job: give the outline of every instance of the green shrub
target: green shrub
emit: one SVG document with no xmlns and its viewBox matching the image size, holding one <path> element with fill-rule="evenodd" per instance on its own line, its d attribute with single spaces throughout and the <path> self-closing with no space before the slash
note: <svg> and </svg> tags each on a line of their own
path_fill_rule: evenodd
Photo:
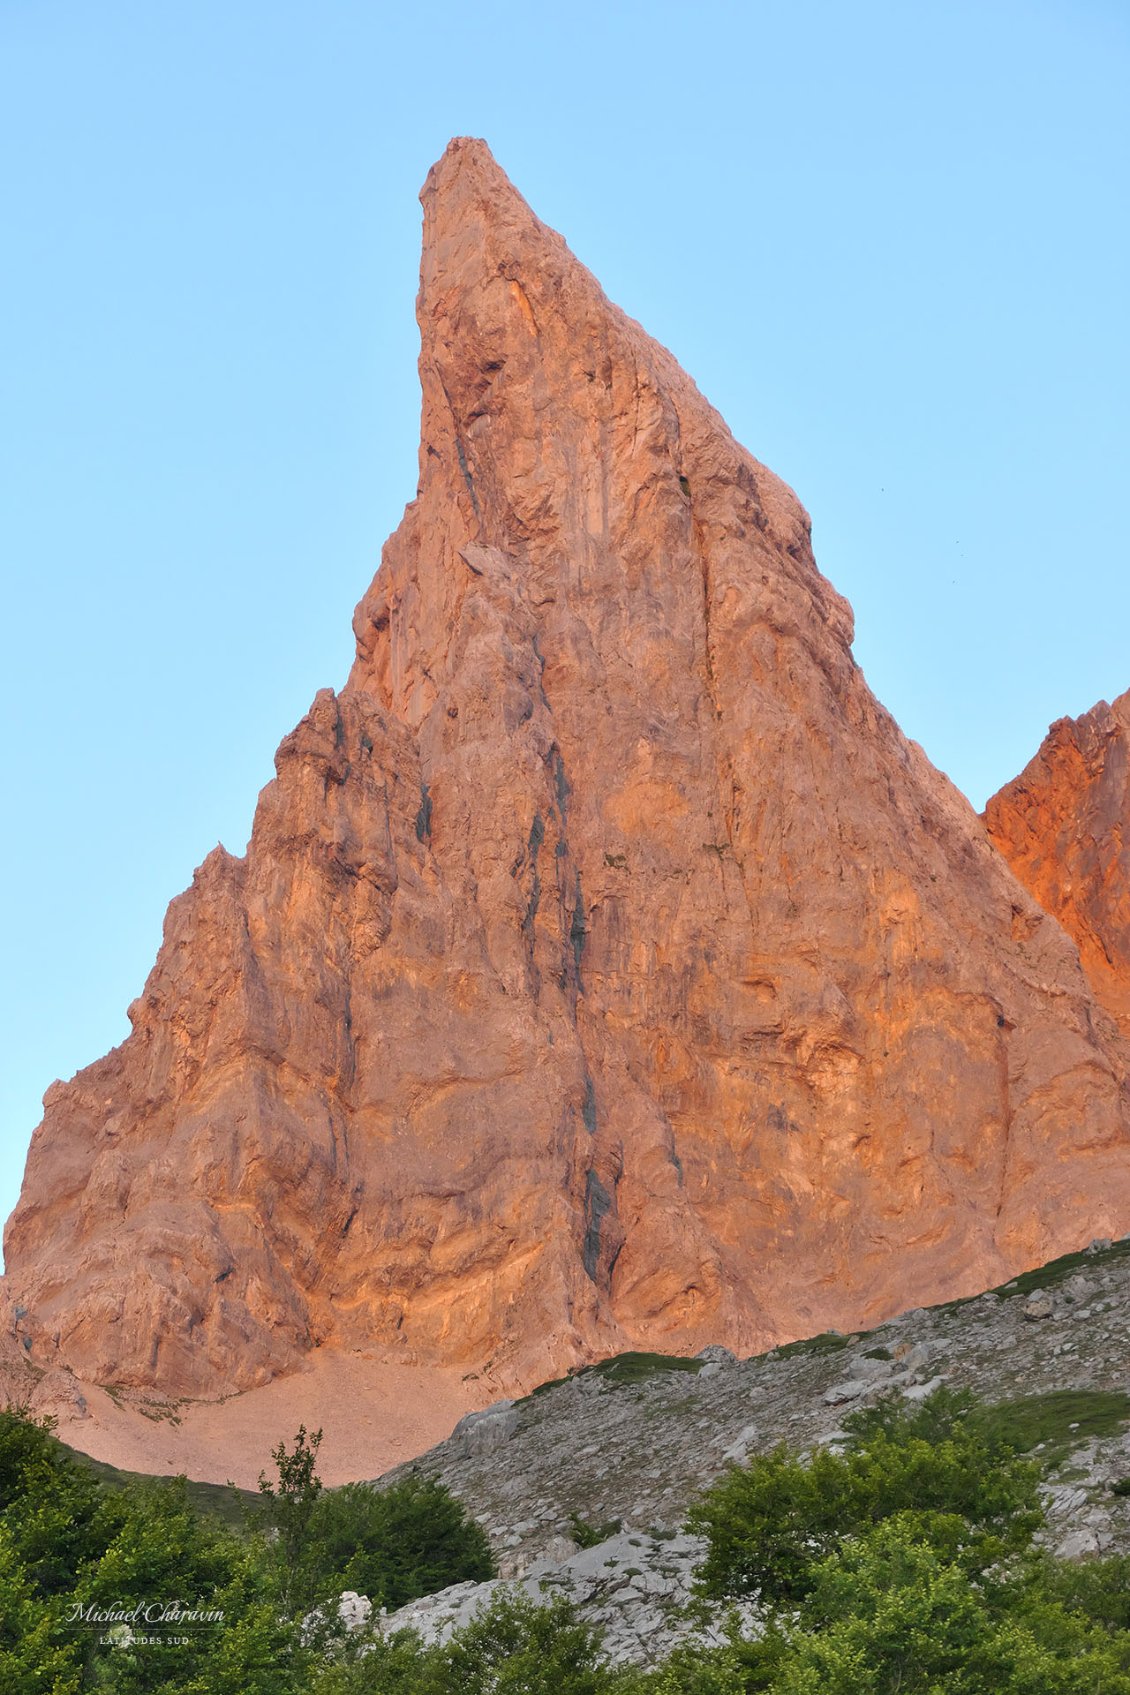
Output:
<svg viewBox="0 0 1130 1695">
<path fill-rule="evenodd" d="M 370 1636 L 345 1659 L 331 1659 L 315 1667 L 309 1685 L 310 1695 L 444 1695 L 446 1687 L 442 1680 L 441 1649 L 425 1648 L 416 1633 L 400 1630 L 389 1637 Z"/>
<path fill-rule="evenodd" d="M 975 1695 L 1130 1695 L 1130 1682 L 1115 1648 L 1095 1629 L 1047 1600 L 1022 1602 L 1018 1591 L 986 1589 L 920 1537 L 918 1525 L 898 1514 L 850 1541 L 814 1571 L 809 1595 L 770 1687 L 779 1695 Z"/>
<path fill-rule="evenodd" d="M 706 1593 L 716 1598 L 757 1593 L 783 1601 L 806 1592 L 814 1564 L 839 1544 L 846 1530 L 860 1522 L 866 1507 L 855 1471 L 840 1457 L 821 1450 L 806 1464 L 783 1445 L 725 1474 L 692 1509 L 688 1518 L 689 1529 L 708 1538 L 708 1552 L 699 1575 Z"/>
<path fill-rule="evenodd" d="M 1092 1439 L 1117 1434 L 1130 1419 L 1130 1396 L 1122 1392 L 1073 1389 L 1056 1391 L 995 1403 L 980 1403 L 968 1392 L 942 1388 L 913 1408 L 890 1396 L 875 1406 L 848 1416 L 844 1422 L 855 1446 L 871 1432 L 889 1427 L 936 1441 L 960 1423 L 976 1431 L 987 1445 L 1001 1454 L 1028 1454 L 1039 1447 L 1041 1465 L 1046 1468 L 1059 1462 L 1072 1448 Z"/>
<path fill-rule="evenodd" d="M 684 1644 L 675 1649 L 662 1666 L 651 1675 L 641 1677 L 639 1687 L 650 1695 L 745 1695 L 750 1686 L 748 1668 L 739 1646 L 732 1644 L 721 1647 L 707 1647 L 697 1644 Z"/>
<path fill-rule="evenodd" d="M 76 1695 L 80 1687 L 80 1642 L 64 1628 L 61 1604 L 45 1599 L 22 1564 L 7 1525 L 0 1520 L 0 1688 L 8 1695 Z"/>
<path fill-rule="evenodd" d="M 983 1570 L 1009 1552 L 1026 1546 L 1041 1520 L 1038 1498 L 1039 1469 L 1018 1457 L 1003 1438 L 980 1427 L 969 1399 L 942 1391 L 916 1407 L 892 1399 L 847 1420 L 850 1447 L 842 1455 L 821 1449 L 806 1461 L 783 1446 L 728 1471 L 691 1510 L 689 1526 L 708 1539 L 708 1553 L 699 1575 L 705 1593 L 717 1597 L 759 1594 L 769 1602 L 801 1600 L 810 1590 L 816 1567 L 852 1536 L 898 1513 L 917 1516 L 924 1539 L 934 1538 L 971 1570 Z"/>
<path fill-rule="evenodd" d="M 440 1482 L 413 1474 L 386 1489 L 360 1483 L 321 1493 L 308 1526 L 308 1551 L 323 1596 L 351 1588 L 391 1611 L 416 1598 L 464 1581 L 485 1581 L 496 1574 L 489 1542 L 481 1527 L 468 1517 L 461 1503 Z"/>
<path fill-rule="evenodd" d="M 48 1596 L 69 1592 L 82 1566 L 102 1553 L 113 1539 L 122 1520 L 121 1497 L 106 1495 L 88 1470 L 73 1461 L 54 1435 L 55 1420 L 34 1418 L 22 1407 L 9 1407 L 0 1412 L 0 1519 L 7 1527 L 16 1557 L 36 1592 Z"/>
<path fill-rule="evenodd" d="M 583 1550 L 591 1548 L 597 1545 L 620 1532 L 622 1521 L 617 1519 L 602 1522 L 598 1524 L 587 1521 L 578 1514 L 572 1513 L 569 1520 L 570 1534 L 577 1547 Z"/>
<path fill-rule="evenodd" d="M 98 1660 L 111 1671 L 114 1695 L 201 1688 L 214 1695 L 279 1695 L 291 1687 L 290 1675 L 300 1662 L 295 1629 L 281 1619 L 276 1572 L 261 1541 L 238 1538 L 211 1515 L 198 1513 L 190 1504 L 183 1478 L 129 1489 L 121 1497 L 123 1516 L 115 1539 L 80 1575 L 72 1597 L 81 1605 L 101 1609 L 178 1605 L 220 1615 L 178 1628 L 176 1622 L 138 1623 L 134 1632 L 149 1639 L 141 1646 L 112 1648 L 98 1643 L 99 1631 L 85 1626 L 86 1643 L 98 1646 Z"/>
<path fill-rule="evenodd" d="M 607 1667 L 601 1655 L 599 1635 L 579 1621 L 572 1606 L 560 1596 L 545 1606 L 534 1602 L 522 1592 L 503 1589 L 442 1650 L 438 1671 L 437 1695 L 553 1695 L 606 1695 L 617 1688 L 621 1681 Z"/>
<path fill-rule="evenodd" d="M 1035 1566 L 1035 1583 L 1040 1593 L 1059 1604 L 1069 1612 L 1080 1616 L 1112 1633 L 1128 1633 L 1127 1640 L 1130 1645 L 1130 1555 L 1121 1554 L 1070 1562 L 1045 1556 Z"/>
</svg>

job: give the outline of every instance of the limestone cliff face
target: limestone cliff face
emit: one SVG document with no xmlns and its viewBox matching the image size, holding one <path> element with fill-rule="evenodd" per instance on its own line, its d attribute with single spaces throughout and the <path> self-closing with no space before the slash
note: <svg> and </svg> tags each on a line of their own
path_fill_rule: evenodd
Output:
<svg viewBox="0 0 1130 1695">
<path fill-rule="evenodd" d="M 581 1359 L 630 1346 L 689 1351 L 715 1340 L 742 1350 L 979 1288 L 1092 1237 L 1130 1229 L 1129 1108 L 1119 1039 L 1097 1013 L 1073 943 L 1010 873 L 970 808 L 873 699 L 851 655 L 851 611 L 815 568 L 806 514 L 790 490 L 742 449 L 670 356 L 624 316 L 509 184 L 481 142 L 455 141 L 427 180 L 419 315 L 423 409 L 419 488 L 356 615 L 357 661 L 340 697 L 325 691 L 280 749 L 244 861 L 216 850 L 169 912 L 163 946 L 122 1047 L 48 1095 L 5 1251 L 33 1360 L 65 1359 L 84 1375 L 204 1393 L 263 1380 L 323 1341 L 484 1373 L 493 1390 L 537 1381 Z"/>
<path fill-rule="evenodd" d="M 1130 1037 L 1130 690 L 1111 705 L 1104 701 L 1078 719 L 1059 719 L 1024 772 L 989 801 L 984 817 L 991 837 L 1019 879 L 1047 911 L 1055 916 L 1076 942 L 1096 997 Z"/>
</svg>

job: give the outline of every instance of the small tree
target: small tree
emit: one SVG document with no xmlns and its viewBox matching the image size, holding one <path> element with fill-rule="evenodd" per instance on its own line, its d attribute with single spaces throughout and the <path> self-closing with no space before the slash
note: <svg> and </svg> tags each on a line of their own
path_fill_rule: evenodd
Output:
<svg viewBox="0 0 1130 1695">
<path fill-rule="evenodd" d="M 323 1486 L 315 1468 L 323 1434 L 321 1428 L 308 1435 L 305 1425 L 300 1425 L 291 1451 L 283 1440 L 272 1451 L 278 1481 L 272 1481 L 262 1472 L 259 1477 L 260 1507 L 257 1521 L 273 1534 L 280 1575 L 280 1601 L 290 1616 L 311 1606 L 316 1597 L 316 1573 L 311 1540 L 311 1525 Z"/>
</svg>

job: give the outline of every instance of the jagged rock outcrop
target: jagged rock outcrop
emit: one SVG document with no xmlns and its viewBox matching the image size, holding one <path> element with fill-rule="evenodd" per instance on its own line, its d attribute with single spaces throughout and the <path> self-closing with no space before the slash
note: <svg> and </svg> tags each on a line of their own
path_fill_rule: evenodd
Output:
<svg viewBox="0 0 1130 1695">
<path fill-rule="evenodd" d="M 481 142 L 455 141 L 427 180 L 420 302 L 423 409 L 419 488 L 356 615 L 357 661 L 340 696 L 326 691 L 280 749 L 243 861 L 217 849 L 169 911 L 162 948 L 122 1047 L 48 1094 L 5 1252 L 33 1361 L 64 1360 L 84 1376 L 204 1394 L 263 1381 L 324 1340 L 481 1373 L 483 1401 L 630 1345 L 691 1352 L 711 1341 L 750 1349 L 983 1286 L 1067 1247 L 1130 1227 L 1125 1054 L 1096 1013 L 1073 943 L 1013 877 L 968 805 L 874 701 L 851 654 L 851 612 L 814 566 L 806 514 L 790 490 L 743 450 L 671 357 L 620 311 L 510 185 Z"/>
<path fill-rule="evenodd" d="M 1097 998 L 1130 1037 L 1130 694 L 1129 690 L 1111 704 L 1103 701 L 1080 718 L 1057 720 L 1024 772 L 990 799 L 984 816 L 991 837 L 1021 882 L 1048 912 L 1052 913 L 1074 939 Z"/>
</svg>

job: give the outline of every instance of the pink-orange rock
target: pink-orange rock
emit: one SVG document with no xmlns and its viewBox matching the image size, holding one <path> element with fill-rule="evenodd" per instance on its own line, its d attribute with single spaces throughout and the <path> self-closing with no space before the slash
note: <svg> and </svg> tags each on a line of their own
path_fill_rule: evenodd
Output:
<svg viewBox="0 0 1130 1695">
<path fill-rule="evenodd" d="M 1021 775 L 990 799 L 984 816 L 991 837 L 1025 887 L 1047 911 L 1053 914 L 1074 939 L 1097 998 L 1130 1037 L 1130 690 L 1110 705 L 1105 700 L 1077 720 L 1063 718 L 1052 725 L 1042 746 Z"/>
<path fill-rule="evenodd" d="M 281 748 L 243 861 L 217 849 L 169 911 L 164 942 L 122 1047 L 48 1094 L 5 1252 L 35 1361 L 65 1361 L 83 1376 L 201 1393 L 261 1382 L 322 1341 L 485 1373 L 496 1393 L 629 1345 L 689 1352 L 714 1341 L 742 1350 L 970 1291 L 1091 1238 L 1130 1230 L 1126 1052 L 1096 1011 L 1072 941 L 1018 884 L 968 805 L 874 701 L 851 654 L 851 611 L 814 567 L 806 514 L 790 490 L 742 449 L 672 358 L 619 310 L 513 189 L 480 141 L 454 141 L 427 181 L 420 303 L 423 409 L 419 488 L 356 615 L 357 661 L 340 697 L 325 691 Z"/>
</svg>

